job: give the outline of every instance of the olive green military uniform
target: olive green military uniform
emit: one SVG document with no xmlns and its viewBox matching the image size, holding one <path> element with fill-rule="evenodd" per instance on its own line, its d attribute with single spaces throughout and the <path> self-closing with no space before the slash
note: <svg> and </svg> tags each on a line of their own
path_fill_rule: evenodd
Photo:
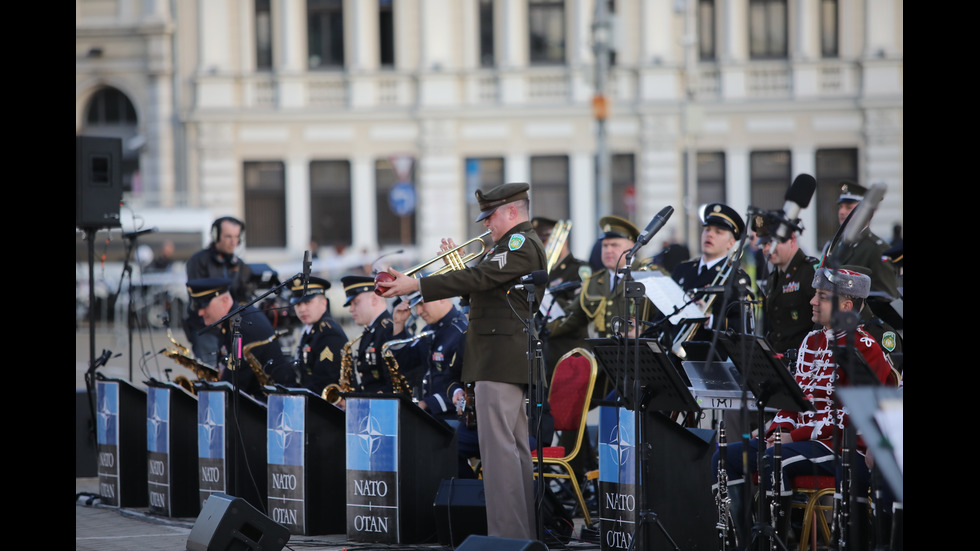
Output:
<svg viewBox="0 0 980 551">
<path fill-rule="evenodd" d="M 846 265 L 861 266 L 868 268 L 870 272 L 872 293 L 885 293 L 892 298 L 899 298 L 897 273 L 892 263 L 882 261 L 882 256 L 890 246 L 866 227 L 860 232 L 859 237 L 855 242 L 849 245 L 840 245 L 829 254 L 830 261 L 825 261 L 825 267 L 842 267 Z"/>
<path fill-rule="evenodd" d="M 474 382 L 476 417 L 485 491 L 488 536 L 529 539 L 535 536 L 533 465 L 530 452 L 528 418 L 525 400 L 529 380 L 528 341 L 523 314 L 529 307 L 527 290 L 510 290 L 524 276 L 547 267 L 544 247 L 529 221 L 519 222 L 502 236 L 477 264 L 466 269 L 424 277 L 419 282 L 420 293 L 426 301 L 460 296 L 469 302 L 469 317 L 462 371 L 463 382 Z M 528 199 L 529 184 L 512 183 L 496 187 L 485 194 L 477 190 L 481 211 L 477 223 L 493 215 L 496 209 L 509 203 Z M 535 304 L 539 305 L 545 291 L 544 285 L 535 288 Z"/>
<path fill-rule="evenodd" d="M 810 301 L 816 292 L 811 285 L 815 274 L 814 264 L 816 260 L 807 257 L 799 248 L 785 271 L 774 268 L 767 277 L 767 293 L 765 301 L 765 317 L 766 337 L 774 352 L 781 353 L 791 349 L 798 349 L 808 333 L 814 329 Z"/>
</svg>

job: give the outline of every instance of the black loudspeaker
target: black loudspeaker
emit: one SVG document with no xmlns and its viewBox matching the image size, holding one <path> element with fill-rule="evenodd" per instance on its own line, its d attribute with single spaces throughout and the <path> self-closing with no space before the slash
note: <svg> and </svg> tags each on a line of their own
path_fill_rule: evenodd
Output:
<svg viewBox="0 0 980 551">
<path fill-rule="evenodd" d="M 120 227 L 120 204 L 122 200 L 122 140 L 118 138 L 110 138 L 86 136 L 76 136 L 76 227 L 92 229 Z"/>
<path fill-rule="evenodd" d="M 434 515 L 436 523 L 438 542 L 443 545 L 457 546 L 470 535 L 484 535 L 488 533 L 484 487 L 482 479 L 452 479 L 442 479 L 434 501 Z"/>
<path fill-rule="evenodd" d="M 474 535 L 470 535 L 462 544 L 456 548 L 456 551 L 548 551 L 548 547 L 543 542 L 536 540 L 531 540 L 493 537 Z"/>
<path fill-rule="evenodd" d="M 187 551 L 281 551 L 290 538 L 289 530 L 261 513 L 243 499 L 220 493 L 213 493 L 207 499 L 190 533 L 186 546 Z"/>
</svg>

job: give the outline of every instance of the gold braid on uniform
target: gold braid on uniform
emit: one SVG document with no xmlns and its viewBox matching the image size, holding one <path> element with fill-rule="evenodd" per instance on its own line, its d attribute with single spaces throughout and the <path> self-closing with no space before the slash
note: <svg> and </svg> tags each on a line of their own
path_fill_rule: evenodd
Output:
<svg viewBox="0 0 980 551">
<path fill-rule="evenodd" d="M 593 320 L 597 331 L 601 332 L 605 332 L 606 297 L 602 295 L 588 296 L 588 287 L 591 280 L 597 274 L 593 274 L 587 278 L 579 295 L 579 301 L 583 311 L 589 319 Z M 591 312 L 587 306 L 587 301 L 596 301 L 596 306 Z"/>
</svg>

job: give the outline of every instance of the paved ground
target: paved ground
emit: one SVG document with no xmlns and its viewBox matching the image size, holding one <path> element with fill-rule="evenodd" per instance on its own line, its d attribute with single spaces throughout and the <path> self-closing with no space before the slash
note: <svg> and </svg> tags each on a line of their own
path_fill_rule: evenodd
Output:
<svg viewBox="0 0 980 551">
<path fill-rule="evenodd" d="M 149 513 L 148 508 L 122 508 L 103 505 L 98 497 L 98 480 L 93 471 L 92 476 L 76 477 L 76 514 L 75 549 L 81 551 L 185 551 L 191 530 L 197 518 L 171 518 Z M 163 348 L 174 348 L 164 330 L 130 332 L 125 328 L 100 325 L 91 333 L 87 323 L 81 323 L 76 329 L 76 395 L 81 391 L 84 400 L 87 391 L 85 377 L 93 350 L 90 343 L 94 335 L 94 357 L 98 358 L 105 349 L 113 352 L 105 366 L 98 368 L 97 372 L 107 377 L 127 380 L 139 388 L 145 388 L 147 379 L 170 380 L 180 374 L 193 378 L 193 374 L 162 354 L 157 353 Z M 450 549 L 437 543 L 418 545 L 382 545 L 348 542 L 344 534 L 315 536 L 292 536 L 284 549 L 318 551 L 384 549 L 391 550 L 406 549 Z M 571 541 L 566 547 L 577 549 L 598 549 L 598 544 Z M 585 519 L 577 518 L 574 537 L 579 535 Z M 174 336 L 180 342 L 184 341 L 182 332 Z M 139 359 L 130 364 L 130 356 Z"/>
</svg>

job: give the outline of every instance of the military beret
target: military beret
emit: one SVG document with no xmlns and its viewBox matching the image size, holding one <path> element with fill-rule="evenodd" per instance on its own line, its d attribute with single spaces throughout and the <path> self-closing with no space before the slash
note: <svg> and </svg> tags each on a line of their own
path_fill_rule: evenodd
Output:
<svg viewBox="0 0 980 551">
<path fill-rule="evenodd" d="M 343 306 L 349 306 L 352 301 L 358 294 L 366 292 L 373 292 L 375 289 L 375 281 L 373 277 L 352 275 L 346 276 L 341 279 L 347 298 Z"/>
<path fill-rule="evenodd" d="M 216 277 L 190 280 L 187 283 L 187 288 L 192 306 L 196 309 L 206 308 L 210 301 L 214 298 L 224 293 L 229 291 L 232 279 Z"/>
<path fill-rule="evenodd" d="M 813 288 L 832 292 L 836 290 L 836 294 L 859 298 L 867 298 L 870 292 L 871 280 L 869 276 L 852 269 L 840 269 L 835 272 L 828 268 L 818 268 L 816 272 L 812 284 Z"/>
<path fill-rule="evenodd" d="M 850 181 L 840 181 L 840 195 L 837 204 L 848 202 L 858 202 L 862 201 L 868 190 L 864 187 Z"/>
<path fill-rule="evenodd" d="M 529 198 L 528 190 L 530 186 L 526 183 L 508 183 L 496 187 L 485 193 L 481 190 L 476 190 L 476 195 L 480 207 L 481 213 L 475 221 L 479 222 L 490 216 L 499 206 L 520 200 Z"/>
<path fill-rule="evenodd" d="M 310 276 L 308 282 L 305 292 L 303 278 L 297 277 L 292 280 L 290 286 L 291 293 L 290 304 L 297 304 L 311 299 L 317 295 L 324 295 L 326 290 L 330 289 L 331 283 L 323 278 Z"/>
<path fill-rule="evenodd" d="M 703 226 L 715 226 L 731 231 L 736 239 L 739 239 L 745 230 L 745 225 L 740 215 L 732 208 L 722 203 L 711 203 L 703 206 L 701 210 L 701 218 Z"/>
<path fill-rule="evenodd" d="M 613 238 L 625 238 L 635 242 L 639 235 L 639 231 L 636 226 L 626 219 L 616 216 L 609 215 L 601 218 L 599 224 L 601 233 L 598 239 Z"/>
</svg>

